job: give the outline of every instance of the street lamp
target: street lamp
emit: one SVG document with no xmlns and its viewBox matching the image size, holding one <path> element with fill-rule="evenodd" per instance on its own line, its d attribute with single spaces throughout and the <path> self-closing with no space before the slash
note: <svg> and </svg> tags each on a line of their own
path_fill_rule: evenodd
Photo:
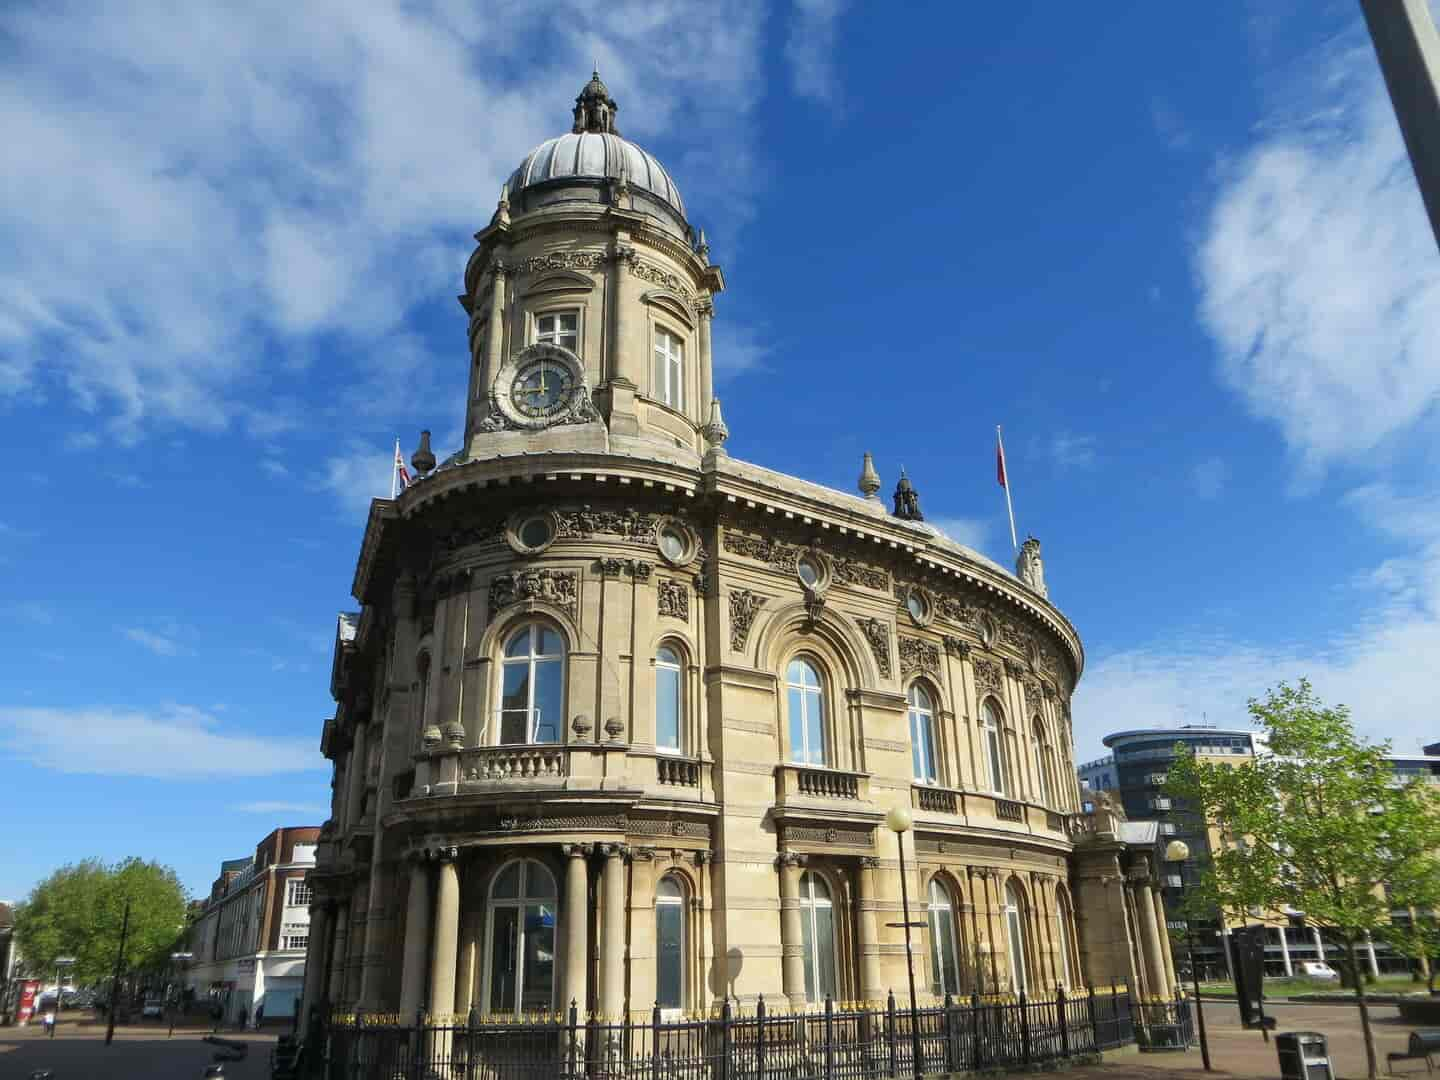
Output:
<svg viewBox="0 0 1440 1080">
<path fill-rule="evenodd" d="M 172 1000 L 168 1003 L 170 1016 L 169 1036 L 173 1036 L 176 1013 L 183 998 L 183 986 L 175 986 L 179 979 L 172 979 Z M 193 952 L 174 952 L 169 955 L 172 962 L 172 974 L 176 973 L 177 966 L 182 972 L 187 962 L 193 958 Z"/>
<path fill-rule="evenodd" d="M 1191 969 L 1199 1036 L 1203 1066 L 1206 1071 L 1212 1071 L 1201 997 L 1198 970 L 1194 955 L 1193 930 L 1191 920 L 1187 918 L 1185 922 L 1187 957 Z M 1167 862 L 1182 863 L 1190 856 L 1189 846 L 1180 840 L 1171 840 L 1166 848 L 1164 857 Z"/>
<path fill-rule="evenodd" d="M 56 978 L 55 1022 L 51 1024 L 50 1037 L 53 1038 L 58 1021 L 59 1013 L 63 1006 L 63 988 L 62 967 L 68 967 L 75 963 L 76 958 L 72 956 L 66 957 L 55 957 Z"/>
<path fill-rule="evenodd" d="M 915 1080 L 923 1078 L 923 1064 L 921 1038 L 918 1023 L 918 1008 L 913 965 L 912 924 L 910 920 L 907 877 L 905 867 L 903 834 L 911 829 L 913 821 L 909 808 L 897 805 L 888 812 L 886 819 L 887 827 L 896 834 L 902 895 L 902 926 L 904 927 L 911 1016 L 912 1062 Z"/>
</svg>

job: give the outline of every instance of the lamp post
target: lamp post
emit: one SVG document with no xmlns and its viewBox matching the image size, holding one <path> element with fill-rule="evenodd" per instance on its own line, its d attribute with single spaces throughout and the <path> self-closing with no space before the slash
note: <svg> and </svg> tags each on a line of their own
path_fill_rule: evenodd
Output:
<svg viewBox="0 0 1440 1080">
<path fill-rule="evenodd" d="M 63 988 L 62 967 L 67 967 L 75 964 L 75 957 L 63 957 L 55 957 L 56 976 L 55 1022 L 51 1024 L 50 1037 L 54 1037 L 55 1029 L 58 1025 L 59 1014 L 63 1006 Z"/>
<path fill-rule="evenodd" d="M 172 999 L 169 1003 L 170 1020 L 169 1031 L 169 1037 L 173 1037 L 175 1022 L 175 1015 L 183 998 L 183 986 L 176 986 L 177 980 L 172 980 Z M 172 971 L 183 971 L 189 960 L 193 959 L 193 952 L 175 952 L 169 955 L 172 963 Z"/>
<path fill-rule="evenodd" d="M 911 1018 L 912 1064 L 915 1080 L 921 1080 L 923 1073 L 922 1043 L 918 1025 L 918 1006 L 913 965 L 913 950 L 908 897 L 908 888 L 904 854 L 904 834 L 912 828 L 913 820 L 908 808 L 896 805 L 888 813 L 886 819 L 887 827 L 896 834 L 902 897 L 902 924 L 904 928 Z"/>
<path fill-rule="evenodd" d="M 1187 956 L 1191 970 L 1199 1037 L 1203 1066 L 1206 1071 L 1212 1070 L 1200 991 L 1200 983 L 1194 953 L 1193 927 L 1188 917 L 1185 921 Z M 1182 863 L 1189 857 L 1190 851 L 1187 844 L 1179 840 L 1173 840 L 1166 846 L 1165 857 L 1167 862 Z"/>
</svg>

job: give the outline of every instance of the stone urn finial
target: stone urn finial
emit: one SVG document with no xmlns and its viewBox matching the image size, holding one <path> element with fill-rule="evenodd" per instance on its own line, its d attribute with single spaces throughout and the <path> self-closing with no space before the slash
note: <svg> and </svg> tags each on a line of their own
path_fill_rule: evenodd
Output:
<svg viewBox="0 0 1440 1080">
<path fill-rule="evenodd" d="M 571 726 L 572 730 L 580 741 L 588 741 L 588 736 L 592 729 L 592 724 L 588 715 L 582 714 L 577 714 L 572 720 Z"/>
<path fill-rule="evenodd" d="M 717 456 L 725 455 L 724 444 L 729 436 L 729 430 L 723 419 L 720 400 L 716 398 L 711 400 L 709 418 L 701 432 L 709 448 L 709 452 Z"/>
<path fill-rule="evenodd" d="M 437 748 L 442 740 L 442 734 L 440 729 L 437 725 L 431 724 L 424 729 L 422 733 L 422 746 L 427 751 L 431 751 Z"/>
<path fill-rule="evenodd" d="M 879 501 L 877 494 L 881 486 L 881 481 L 878 473 L 875 468 L 871 452 L 864 452 L 862 471 L 859 478 L 858 487 L 863 496 L 870 501 Z"/>
<path fill-rule="evenodd" d="M 430 447 L 430 430 L 422 430 L 418 447 L 412 456 L 411 463 L 420 475 L 427 474 L 436 467 L 436 459 Z"/>
<path fill-rule="evenodd" d="M 443 737 L 448 748 L 457 750 L 462 748 L 465 740 L 465 730 L 463 724 L 457 719 L 451 718 L 443 728 Z"/>
<path fill-rule="evenodd" d="M 613 716 L 605 722 L 605 730 L 611 741 L 619 741 L 624 732 L 624 725 L 618 716 Z"/>
</svg>

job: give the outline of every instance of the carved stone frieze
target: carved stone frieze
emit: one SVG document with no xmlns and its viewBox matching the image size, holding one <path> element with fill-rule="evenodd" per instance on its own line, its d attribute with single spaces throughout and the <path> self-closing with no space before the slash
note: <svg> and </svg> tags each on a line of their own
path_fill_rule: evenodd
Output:
<svg viewBox="0 0 1440 1080">
<path fill-rule="evenodd" d="M 496 826 L 502 831 L 625 831 L 627 822 L 624 814 L 594 814 L 590 815 L 570 815 L 553 817 L 529 816 L 509 816 L 500 818 Z"/>
<path fill-rule="evenodd" d="M 488 521 L 471 523 L 464 526 L 455 528 L 437 537 L 437 544 L 444 554 L 448 555 L 459 549 L 502 539 L 505 531 L 505 521 L 503 517 L 498 517 Z"/>
<path fill-rule="evenodd" d="M 940 651 L 937 645 L 921 639 L 901 636 L 898 640 L 898 647 L 901 676 L 923 672 L 938 673 L 940 665 Z"/>
<path fill-rule="evenodd" d="M 757 612 L 767 599 L 747 589 L 731 590 L 729 597 L 731 636 L 731 647 L 736 651 L 743 651 Z"/>
<path fill-rule="evenodd" d="M 492 620 L 498 611 L 513 603 L 524 600 L 540 600 L 559 606 L 573 617 L 575 613 L 578 589 L 578 576 L 575 572 L 544 569 L 529 569 L 500 573 L 491 579 L 489 589 L 488 616 Z"/>
<path fill-rule="evenodd" d="M 942 642 L 947 653 L 963 659 L 969 656 L 972 645 L 963 639 L 953 635 L 943 635 Z"/>
<path fill-rule="evenodd" d="M 633 835 L 642 836 L 666 836 L 685 837 L 708 840 L 711 833 L 710 825 L 704 822 L 677 820 L 673 820 L 653 819 L 631 819 L 628 825 L 628 832 Z"/>
<path fill-rule="evenodd" d="M 586 539 L 597 535 L 616 536 L 632 542 L 649 544 L 654 542 L 659 519 L 658 515 L 636 511 L 596 511 L 587 506 L 575 510 L 563 510 L 556 513 L 557 538 Z"/>
<path fill-rule="evenodd" d="M 678 276 L 633 256 L 626 260 L 630 272 L 633 276 L 670 290 L 682 296 L 688 305 L 693 305 L 694 301 L 692 292 Z"/>
<path fill-rule="evenodd" d="M 785 842 L 823 843 L 866 848 L 872 847 L 872 834 L 867 831 L 832 827 L 786 826 L 784 832 Z"/>
<path fill-rule="evenodd" d="M 583 250 L 554 252 L 522 260 L 509 268 L 512 274 L 521 275 L 553 270 L 597 270 L 607 262 L 606 252 L 599 250 Z"/>
<path fill-rule="evenodd" d="M 873 617 L 857 618 L 856 622 L 870 646 L 882 678 L 889 678 L 892 672 L 889 628 L 884 622 Z"/>
<path fill-rule="evenodd" d="M 989 693 L 1000 694 L 1003 686 L 1002 673 L 1000 664 L 993 660 L 981 658 L 976 660 L 973 665 L 977 690 L 981 694 Z"/>
<path fill-rule="evenodd" d="M 1024 665 L 1010 658 L 1006 658 L 1003 663 L 1007 674 L 1016 679 L 1020 679 L 1024 677 L 1026 673 L 1026 669 Z"/>
<path fill-rule="evenodd" d="M 858 561 L 839 557 L 831 557 L 832 570 L 835 580 L 844 584 L 884 590 L 889 587 L 889 575 L 883 570 Z"/>
<path fill-rule="evenodd" d="M 661 579 L 657 583 L 658 615 L 671 617 L 685 621 L 689 620 L 690 606 L 689 590 L 684 583 L 670 579 Z"/>
<path fill-rule="evenodd" d="M 726 529 L 723 535 L 723 549 L 734 554 L 764 562 L 778 570 L 789 572 L 794 571 L 801 551 L 800 547 L 782 542 L 771 537 L 756 537 Z"/>
</svg>

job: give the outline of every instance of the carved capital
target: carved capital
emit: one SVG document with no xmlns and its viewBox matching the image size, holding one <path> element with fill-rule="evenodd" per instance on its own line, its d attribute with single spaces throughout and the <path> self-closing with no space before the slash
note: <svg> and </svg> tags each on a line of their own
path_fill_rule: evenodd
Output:
<svg viewBox="0 0 1440 1080">
<path fill-rule="evenodd" d="M 862 869 L 871 870 L 879 869 L 880 865 L 880 861 L 878 857 L 872 856 L 861 856 L 859 862 Z"/>
<path fill-rule="evenodd" d="M 1006 672 L 1011 678 L 1020 679 L 1025 675 L 1027 670 L 1026 666 L 1012 659 L 1006 658 L 1004 661 L 1004 668 Z"/>
<path fill-rule="evenodd" d="M 645 846 L 630 847 L 630 855 L 632 860 L 650 862 L 654 861 L 656 857 L 656 848 Z"/>
<path fill-rule="evenodd" d="M 594 845 L 584 843 L 561 844 L 562 853 L 569 858 L 585 859 L 590 855 Z"/>
<path fill-rule="evenodd" d="M 802 853 L 786 851 L 776 856 L 776 865 L 779 869 L 804 867 L 808 861 L 808 856 Z"/>
<path fill-rule="evenodd" d="M 697 866 L 704 866 L 714 862 L 714 852 L 707 850 L 698 850 L 693 853 L 694 860 Z"/>
<path fill-rule="evenodd" d="M 600 850 L 606 859 L 622 859 L 631 854 L 630 849 L 627 844 L 619 843 L 605 843 L 598 846 Z"/>
<path fill-rule="evenodd" d="M 970 643 L 959 637 L 952 635 L 943 635 L 942 640 L 946 652 L 950 655 L 965 659 L 969 657 L 972 647 Z"/>
</svg>

